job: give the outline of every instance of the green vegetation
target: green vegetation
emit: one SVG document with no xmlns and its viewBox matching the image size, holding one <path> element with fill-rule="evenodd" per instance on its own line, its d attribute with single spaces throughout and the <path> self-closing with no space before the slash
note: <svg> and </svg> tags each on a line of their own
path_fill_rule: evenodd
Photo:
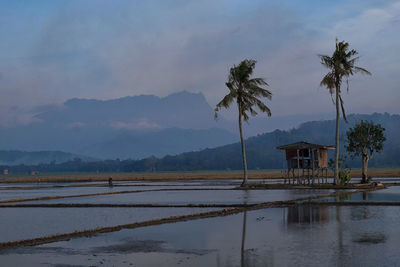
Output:
<svg viewBox="0 0 400 267">
<path fill-rule="evenodd" d="M 384 133 L 385 129 L 379 124 L 375 124 L 372 122 L 365 121 L 361 121 L 361 122 L 348 130 L 347 134 L 347 138 L 348 144 L 346 145 L 346 149 L 352 157 L 358 156 L 362 156 L 362 183 L 366 183 L 370 181 L 367 174 L 368 166 L 368 161 L 374 156 L 374 152 L 381 152 L 383 149 L 383 144 L 386 140 Z"/>
<path fill-rule="evenodd" d="M 268 90 L 261 87 L 264 86 L 269 86 L 263 78 L 251 78 L 256 62 L 255 60 L 250 60 L 244 59 L 237 67 L 236 65 L 230 69 L 228 80 L 226 85 L 230 92 L 216 105 L 215 112 L 215 118 L 217 118 L 218 111 L 222 108 L 228 108 L 235 100 L 238 107 L 238 118 L 241 146 L 244 175 L 242 186 L 247 185 L 247 165 L 245 144 L 242 127 L 242 118 L 246 123 L 249 118 L 248 112 L 253 116 L 258 115 L 254 108 L 257 107 L 261 112 L 265 112 L 269 116 L 271 116 L 271 111 L 259 98 L 261 97 L 271 99 L 273 94 Z"/>
<path fill-rule="evenodd" d="M 340 155 L 339 158 L 338 162 L 339 164 L 339 170 L 338 174 L 339 178 L 339 184 L 342 185 L 346 185 L 350 182 L 351 178 L 351 173 L 350 175 L 351 170 L 349 166 L 346 161 L 347 160 L 347 156 Z M 329 168 L 335 171 L 335 160 L 331 159 L 330 159 L 328 163 Z"/>
<path fill-rule="evenodd" d="M 326 86 L 329 90 L 333 101 L 336 106 L 336 130 L 335 143 L 336 147 L 335 158 L 335 184 L 339 184 L 339 150 L 340 146 L 339 141 L 339 136 L 340 108 L 344 119 L 347 123 L 347 119 L 345 114 L 344 105 L 341 95 L 341 87 L 343 79 L 346 78 L 347 90 L 349 89 L 348 77 L 357 72 L 359 72 L 370 75 L 371 73 L 365 69 L 354 65 L 358 58 L 353 56 L 357 55 L 357 50 L 352 50 L 348 51 L 349 44 L 343 41 L 339 42 L 336 38 L 336 48 L 332 56 L 322 55 L 318 55 L 321 59 L 321 64 L 328 68 L 330 71 L 325 75 L 320 84 L 322 86 Z M 335 92 L 335 100 L 333 100 L 333 95 Z"/>
</svg>

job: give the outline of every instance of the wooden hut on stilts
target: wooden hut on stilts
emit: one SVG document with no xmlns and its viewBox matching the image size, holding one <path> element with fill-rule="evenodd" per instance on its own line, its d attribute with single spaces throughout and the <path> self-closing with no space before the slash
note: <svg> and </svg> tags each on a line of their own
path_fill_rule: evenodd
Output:
<svg viewBox="0 0 400 267">
<path fill-rule="evenodd" d="M 317 182 L 318 184 L 323 183 L 327 183 L 328 161 L 328 149 L 335 149 L 335 147 L 304 142 L 298 142 L 293 144 L 283 145 L 276 148 L 282 151 L 282 170 L 284 178 L 284 183 L 295 184 L 309 184 Z M 284 166 L 286 161 L 286 167 Z"/>
</svg>

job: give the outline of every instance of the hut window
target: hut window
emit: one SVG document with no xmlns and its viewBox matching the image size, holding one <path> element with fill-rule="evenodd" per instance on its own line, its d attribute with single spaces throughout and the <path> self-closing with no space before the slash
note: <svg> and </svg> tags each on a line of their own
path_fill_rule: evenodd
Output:
<svg viewBox="0 0 400 267">
<path fill-rule="evenodd" d="M 300 151 L 300 157 L 310 157 L 309 149 L 303 149 L 301 150 Z"/>
</svg>

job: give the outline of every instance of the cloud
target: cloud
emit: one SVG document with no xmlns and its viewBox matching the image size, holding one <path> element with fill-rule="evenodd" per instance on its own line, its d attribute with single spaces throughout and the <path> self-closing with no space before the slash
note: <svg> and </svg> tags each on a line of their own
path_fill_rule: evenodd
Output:
<svg viewBox="0 0 400 267">
<path fill-rule="evenodd" d="M 397 2 L 381 8 L 374 8 L 368 9 L 356 17 L 347 19 L 339 22 L 335 25 L 331 31 L 334 34 L 339 35 L 343 38 L 350 39 L 354 39 L 354 43 L 357 45 L 364 45 L 372 41 L 379 36 L 386 34 L 384 33 L 395 29 L 393 27 L 399 28 L 400 23 L 400 2 Z M 400 36 L 391 36 L 398 40 Z M 385 41 L 381 39 L 380 41 Z"/>
<path fill-rule="evenodd" d="M 0 107 L 0 128 L 10 128 L 19 125 L 28 125 L 32 123 L 38 123 L 42 122 L 40 119 L 36 118 L 27 110 L 22 109 L 16 106 L 14 106 L 10 108 L 6 107 Z"/>
<path fill-rule="evenodd" d="M 70 122 L 72 123 L 68 123 L 64 126 L 67 128 L 74 129 L 76 130 L 84 128 L 86 125 L 87 127 L 87 124 L 82 122 Z"/>
<path fill-rule="evenodd" d="M 1 102 L 0 110 L 4 111 L 0 118 L 2 122 L 19 121 L 8 112 L 12 106 L 22 106 L 26 111 L 35 106 L 65 102 L 67 98 L 78 97 L 105 99 L 142 94 L 155 94 L 161 97 L 182 90 L 203 93 L 212 106 L 227 92 L 224 86 L 229 68 L 246 57 L 258 60 L 255 75 L 266 78 L 272 88 L 273 100 L 267 104 L 271 107 L 273 115 L 284 115 L 333 111 L 327 91 L 319 86 L 319 81 L 326 71 L 319 63 L 318 54 L 332 54 L 335 37 L 349 41 L 352 47 L 361 52 L 360 64 L 373 72 L 373 77 L 355 77 L 351 79 L 351 90 L 345 100 L 350 112 L 368 112 L 379 111 L 400 112 L 400 108 L 393 99 L 399 99 L 399 79 L 397 74 L 400 60 L 398 50 L 399 44 L 400 2 L 347 1 L 331 3 L 314 2 L 302 4 L 271 1 L 153 1 L 99 1 L 61 2 L 47 8 L 38 21 L 31 24 L 27 23 L 30 17 L 16 9 L 14 16 L 0 16 L 15 23 L 8 22 L 9 27 L 0 28 L 0 35 L 5 42 L 0 44 Z M 23 38 L 11 32 L 28 33 Z M 225 112 L 226 116 L 235 117 L 234 112 Z"/>
<path fill-rule="evenodd" d="M 142 118 L 135 122 L 125 122 L 119 121 L 111 122 L 109 123 L 110 127 L 115 128 L 113 129 L 128 130 L 149 130 L 160 129 L 161 127 L 157 124 L 153 122 L 148 121 L 146 118 Z"/>
</svg>

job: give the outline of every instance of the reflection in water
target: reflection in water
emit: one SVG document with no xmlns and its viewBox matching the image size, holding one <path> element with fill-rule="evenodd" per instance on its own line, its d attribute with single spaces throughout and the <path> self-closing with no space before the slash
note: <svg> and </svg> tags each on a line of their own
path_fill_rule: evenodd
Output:
<svg viewBox="0 0 400 267">
<path fill-rule="evenodd" d="M 271 250 L 262 251 L 259 255 L 257 252 L 259 251 L 256 249 L 247 249 L 244 253 L 244 258 L 242 262 L 241 263 L 241 267 L 246 267 L 267 266 L 274 266 L 273 259 L 273 251 Z M 234 265 L 232 266 L 237 266 L 235 265 Z"/>
<path fill-rule="evenodd" d="M 371 233 L 363 233 L 359 238 L 353 239 L 353 242 L 369 244 L 374 244 L 385 243 L 387 239 L 387 237 L 384 233 L 380 232 L 375 232 Z"/>
<path fill-rule="evenodd" d="M 340 206 L 336 206 L 336 213 L 337 229 L 337 233 L 338 253 L 338 257 L 336 257 L 338 266 L 344 266 L 346 254 L 346 252 L 344 248 L 343 237 L 343 233 L 341 208 Z"/>
<path fill-rule="evenodd" d="M 247 214 L 247 210 L 245 210 L 243 215 L 243 225 L 242 234 L 241 251 L 241 267 L 244 267 L 245 265 L 245 246 L 246 228 Z"/>
<path fill-rule="evenodd" d="M 350 216 L 351 220 L 356 221 L 360 221 L 368 219 L 375 217 L 383 216 L 383 214 L 376 214 L 378 213 L 382 213 L 378 211 L 380 210 L 375 210 L 375 212 L 371 212 L 370 209 L 370 207 L 366 206 L 362 206 L 358 207 L 351 207 L 350 210 Z"/>
<path fill-rule="evenodd" d="M 251 248 L 246 249 L 245 243 L 246 245 L 247 213 L 247 209 L 243 213 L 242 235 L 241 242 L 241 248 L 240 267 L 267 266 L 273 266 L 273 251 L 263 251 L 262 255 L 257 254 L 257 249 Z M 244 203 L 247 204 L 249 197 L 249 192 L 247 189 L 244 194 Z M 233 265 L 226 265 L 229 266 L 235 266 Z M 256 221 L 259 219 L 257 217 Z"/>
<path fill-rule="evenodd" d="M 241 267 L 244 267 L 245 265 L 245 244 L 246 230 L 247 214 L 247 210 L 245 210 L 243 216 L 243 224 L 242 233 L 241 250 Z M 245 190 L 244 201 L 245 204 L 249 203 L 248 202 L 248 190 Z"/>
<path fill-rule="evenodd" d="M 338 202 L 351 201 L 352 197 L 352 194 L 348 193 L 348 194 L 339 195 L 335 197 L 335 200 Z"/>
<path fill-rule="evenodd" d="M 399 206 L 389 207 L 330 206 L 314 207 L 301 206 L 292 208 L 276 208 L 247 211 L 237 215 L 197 220 L 132 229 L 128 229 L 87 238 L 81 238 L 18 250 L 10 250 L 5 253 L 0 253 L 1 266 L 22 266 L 17 262 L 21 259 L 35 267 L 45 260 L 51 265 L 62 266 L 62 264 L 94 266 L 126 266 L 128 262 L 138 266 L 217 266 L 221 267 L 256 266 L 397 266 L 400 259 L 398 248 L 400 241 L 398 226 L 400 219 L 400 210 Z M 354 221 L 354 217 L 360 218 Z"/>
<path fill-rule="evenodd" d="M 305 223 L 324 222 L 328 222 L 329 220 L 329 208 L 325 206 L 295 206 L 293 207 L 288 207 L 287 210 L 288 211 L 286 220 L 288 224 L 299 223 Z"/>
<path fill-rule="evenodd" d="M 364 201 L 368 200 L 368 195 L 366 191 L 363 191 L 362 193 L 363 199 Z"/>
</svg>

